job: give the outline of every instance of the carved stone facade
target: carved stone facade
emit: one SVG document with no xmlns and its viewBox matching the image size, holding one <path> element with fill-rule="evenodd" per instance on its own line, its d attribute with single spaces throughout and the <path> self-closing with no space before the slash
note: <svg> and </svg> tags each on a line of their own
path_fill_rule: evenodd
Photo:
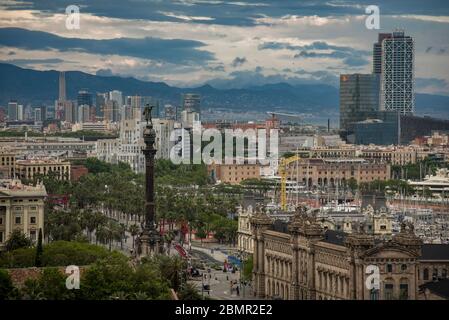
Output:
<svg viewBox="0 0 449 320">
<path fill-rule="evenodd" d="M 251 218 L 254 246 L 254 266 L 253 273 L 255 288 L 255 295 L 260 298 L 270 298 L 292 300 L 308 299 L 327 300 L 331 299 L 348 300 L 418 299 L 419 285 L 423 283 L 422 268 L 434 265 L 441 269 L 441 275 L 449 266 L 449 245 L 432 245 L 434 249 L 439 246 L 433 255 L 423 254 L 429 245 L 423 245 L 421 240 L 415 236 L 412 226 L 404 224 L 400 232 L 389 241 L 377 241 L 372 234 L 367 234 L 361 227 L 359 231 L 350 234 L 329 230 L 324 230 L 314 217 L 310 217 L 305 212 L 297 213 L 288 226 L 288 232 L 276 230 L 275 225 L 271 219 L 260 211 Z M 372 277 L 370 267 L 379 270 L 380 279 L 378 288 L 369 289 Z M 426 261 L 421 261 L 421 257 L 426 257 Z"/>
</svg>

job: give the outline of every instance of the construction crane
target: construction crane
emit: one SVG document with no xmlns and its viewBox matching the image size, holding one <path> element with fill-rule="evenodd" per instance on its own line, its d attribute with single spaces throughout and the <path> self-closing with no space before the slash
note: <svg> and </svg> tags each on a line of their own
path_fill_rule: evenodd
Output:
<svg viewBox="0 0 449 320">
<path fill-rule="evenodd" d="M 298 161 L 302 158 L 301 157 L 297 155 L 294 156 L 286 158 L 282 158 L 279 165 L 279 174 L 281 178 L 281 193 L 280 197 L 281 203 L 281 209 L 285 211 L 287 208 L 287 198 L 286 191 L 287 175 L 287 171 L 286 167 L 291 163 Z"/>
</svg>

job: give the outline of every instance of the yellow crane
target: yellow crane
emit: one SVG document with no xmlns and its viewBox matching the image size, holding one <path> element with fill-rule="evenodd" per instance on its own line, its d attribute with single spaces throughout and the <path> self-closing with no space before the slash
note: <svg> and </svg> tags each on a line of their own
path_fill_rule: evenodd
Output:
<svg viewBox="0 0 449 320">
<path fill-rule="evenodd" d="M 282 158 L 280 161 L 279 168 L 279 174 L 281 178 L 281 193 L 280 197 L 281 203 L 281 209 L 286 211 L 287 207 L 287 200 L 286 189 L 287 175 L 287 171 L 286 167 L 291 163 L 298 161 L 302 158 L 301 157 L 297 155 L 294 156 L 286 158 Z"/>
</svg>

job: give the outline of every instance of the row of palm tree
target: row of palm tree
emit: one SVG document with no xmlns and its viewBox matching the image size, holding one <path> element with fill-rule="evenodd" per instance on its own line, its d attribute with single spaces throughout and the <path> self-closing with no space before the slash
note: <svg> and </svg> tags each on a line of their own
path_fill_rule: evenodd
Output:
<svg viewBox="0 0 449 320">
<path fill-rule="evenodd" d="M 76 182 L 55 182 L 53 177 L 44 177 L 44 183 L 48 188 L 48 193 L 69 194 L 71 200 L 69 205 L 70 211 L 79 211 L 83 217 L 79 224 L 80 228 L 87 231 L 87 236 L 91 242 L 94 231 L 99 234 L 97 241 L 104 242 L 110 244 L 115 241 L 119 242 L 122 248 L 126 235 L 120 226 L 120 222 L 127 227 L 140 224 L 144 218 L 144 176 L 133 172 L 128 166 L 107 166 L 100 163 L 109 170 L 86 175 Z M 235 211 L 241 190 L 234 188 L 217 188 L 210 185 L 180 185 L 156 183 L 156 206 L 157 218 L 162 226 L 168 225 L 169 232 L 184 226 L 189 226 L 189 230 L 198 229 L 216 232 L 215 227 L 221 223 L 211 224 L 212 217 L 217 215 L 223 219 L 223 224 L 228 214 Z M 76 233 L 79 229 L 77 224 L 73 224 L 70 232 L 64 228 L 60 232 Z M 168 175 L 173 169 L 169 165 L 158 171 Z M 114 220 L 118 226 L 111 222 L 109 228 L 106 219 Z M 133 232 L 133 240 L 138 233 Z M 164 181 L 157 177 L 159 182 Z M 175 169 L 178 174 L 180 169 Z"/>
</svg>

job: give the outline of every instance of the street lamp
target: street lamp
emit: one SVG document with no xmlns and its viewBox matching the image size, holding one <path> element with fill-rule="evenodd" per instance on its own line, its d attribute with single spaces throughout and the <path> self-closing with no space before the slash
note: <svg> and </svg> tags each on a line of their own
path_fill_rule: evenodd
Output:
<svg viewBox="0 0 449 320">
<path fill-rule="evenodd" d="M 239 256 L 238 254 L 241 263 L 240 270 L 240 285 L 242 289 L 243 300 L 245 297 L 245 283 L 243 282 L 247 282 L 245 280 L 242 282 L 244 267 L 245 253 L 243 250 L 239 250 Z"/>
</svg>

